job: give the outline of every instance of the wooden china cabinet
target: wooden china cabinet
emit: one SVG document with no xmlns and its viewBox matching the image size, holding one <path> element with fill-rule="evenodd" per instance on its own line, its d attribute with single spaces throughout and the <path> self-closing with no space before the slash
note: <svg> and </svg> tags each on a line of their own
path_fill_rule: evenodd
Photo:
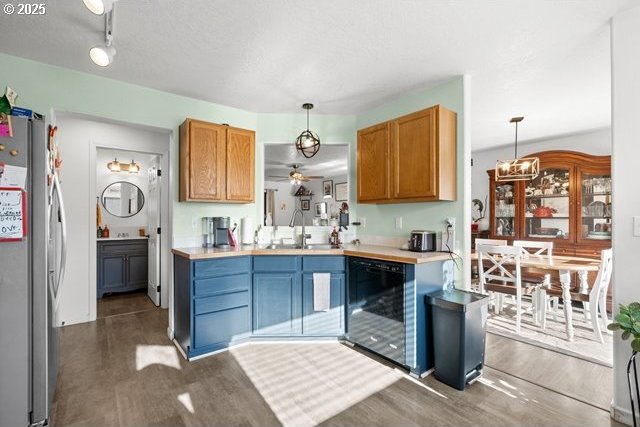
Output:
<svg viewBox="0 0 640 427">
<path fill-rule="evenodd" d="M 598 258 L 602 249 L 611 248 L 611 156 L 595 156 L 578 152 L 557 150 L 537 153 L 525 157 L 534 156 L 540 158 L 540 174 L 534 180 L 506 182 L 496 182 L 494 169 L 488 171 L 490 186 L 490 227 L 489 238 L 512 240 L 554 240 L 554 254 Z"/>
</svg>

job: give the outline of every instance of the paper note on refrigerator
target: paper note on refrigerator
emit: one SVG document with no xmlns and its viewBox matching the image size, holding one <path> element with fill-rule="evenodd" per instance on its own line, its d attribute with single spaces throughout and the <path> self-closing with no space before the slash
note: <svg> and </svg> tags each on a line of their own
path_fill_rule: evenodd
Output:
<svg viewBox="0 0 640 427">
<path fill-rule="evenodd" d="M 0 241 L 20 240 L 24 237 L 26 228 L 25 215 L 24 192 L 18 189 L 0 188 Z"/>
<path fill-rule="evenodd" d="M 0 163 L 0 187 L 14 187 L 24 189 L 26 184 L 27 168 Z"/>
</svg>

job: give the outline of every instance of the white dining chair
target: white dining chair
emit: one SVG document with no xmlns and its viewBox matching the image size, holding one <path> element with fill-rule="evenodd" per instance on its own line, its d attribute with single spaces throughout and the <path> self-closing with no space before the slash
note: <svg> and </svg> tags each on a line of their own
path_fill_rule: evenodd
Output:
<svg viewBox="0 0 640 427">
<path fill-rule="evenodd" d="M 521 265 L 522 249 L 516 246 L 496 245 L 490 245 L 482 244 L 477 246 L 478 262 L 481 289 L 496 297 L 494 304 L 496 314 L 500 313 L 502 309 L 502 296 L 505 294 L 515 296 L 516 309 L 516 323 L 515 327 L 516 333 L 520 334 L 522 311 L 522 295 L 532 295 L 535 288 L 533 285 L 523 285 L 521 278 Z"/>
<path fill-rule="evenodd" d="M 557 319 L 558 296 L 548 296 L 547 291 L 551 285 L 551 276 L 548 272 L 542 275 L 536 274 L 523 274 L 522 282 L 534 284 L 535 290 L 532 296 L 532 302 L 534 319 L 535 323 L 541 325 L 542 329 L 546 329 L 546 319 L 547 309 L 549 304 L 555 304 L 552 313 L 555 322 Z M 534 256 L 551 263 L 553 259 L 553 241 L 535 241 L 517 240 L 512 243 L 521 249 L 523 258 Z"/>
<path fill-rule="evenodd" d="M 607 293 L 611 278 L 612 272 L 612 249 L 607 249 L 601 251 L 601 259 L 599 269 L 595 280 L 588 293 L 576 292 L 571 292 L 571 300 L 588 303 L 589 317 L 585 316 L 585 320 L 590 320 L 594 333 L 595 337 L 600 343 L 604 343 L 600 322 L 601 318 L 603 327 L 607 335 L 612 333 L 606 329 L 609 322 L 607 314 Z M 557 289 L 548 289 L 547 293 L 553 293 L 556 298 L 561 296 L 561 291 Z M 557 311 L 557 302 L 554 306 L 554 311 Z M 587 310 L 587 305 L 584 303 L 585 310 Z"/>
<path fill-rule="evenodd" d="M 475 247 L 477 252 L 478 245 L 495 245 L 497 246 L 502 245 L 506 246 L 508 244 L 507 240 L 501 239 L 493 239 L 477 238 L 474 242 Z M 473 281 L 471 285 L 471 290 L 476 291 L 480 293 L 485 293 L 481 285 L 479 281 Z M 476 266 L 478 273 L 480 268 Z"/>
</svg>

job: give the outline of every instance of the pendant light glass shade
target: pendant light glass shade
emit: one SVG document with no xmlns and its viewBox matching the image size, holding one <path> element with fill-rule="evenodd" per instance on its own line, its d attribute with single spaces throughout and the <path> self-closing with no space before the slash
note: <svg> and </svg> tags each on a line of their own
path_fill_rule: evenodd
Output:
<svg viewBox="0 0 640 427">
<path fill-rule="evenodd" d="M 536 177 L 539 173 L 539 158 L 535 157 L 530 157 L 518 158 L 517 147 L 518 123 L 522 121 L 525 117 L 514 117 L 509 121 L 516 124 L 515 137 L 515 152 L 514 159 L 508 160 L 499 160 L 496 165 L 495 172 L 495 180 L 498 182 L 525 180 L 530 180 Z"/>
<path fill-rule="evenodd" d="M 140 167 L 133 159 L 130 164 L 128 166 L 128 172 L 131 173 L 138 173 L 140 169 Z"/>
<path fill-rule="evenodd" d="M 107 164 L 107 168 L 112 172 L 119 172 L 121 171 L 121 167 L 119 162 L 118 161 L 116 157 L 114 160 L 115 161 L 112 161 Z"/>
<path fill-rule="evenodd" d="M 116 0 L 83 0 L 84 3 L 88 10 L 97 15 L 101 15 L 112 10 L 113 4 Z"/>
<path fill-rule="evenodd" d="M 320 149 L 320 140 L 317 134 L 309 130 L 309 110 L 313 108 L 313 104 L 306 103 L 301 107 L 307 110 L 307 129 L 300 134 L 296 139 L 295 144 L 298 151 L 302 153 L 304 157 L 309 158 L 313 157 Z"/>
</svg>

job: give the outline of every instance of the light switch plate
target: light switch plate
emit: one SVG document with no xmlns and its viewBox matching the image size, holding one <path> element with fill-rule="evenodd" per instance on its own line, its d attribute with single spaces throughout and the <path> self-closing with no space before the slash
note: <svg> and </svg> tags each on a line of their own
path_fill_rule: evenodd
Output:
<svg viewBox="0 0 640 427">
<path fill-rule="evenodd" d="M 403 222 L 402 217 L 395 217 L 395 228 L 398 229 L 402 229 L 403 227 Z"/>
<path fill-rule="evenodd" d="M 633 219 L 633 236 L 638 237 L 640 237 L 640 216 L 634 216 Z"/>
</svg>

